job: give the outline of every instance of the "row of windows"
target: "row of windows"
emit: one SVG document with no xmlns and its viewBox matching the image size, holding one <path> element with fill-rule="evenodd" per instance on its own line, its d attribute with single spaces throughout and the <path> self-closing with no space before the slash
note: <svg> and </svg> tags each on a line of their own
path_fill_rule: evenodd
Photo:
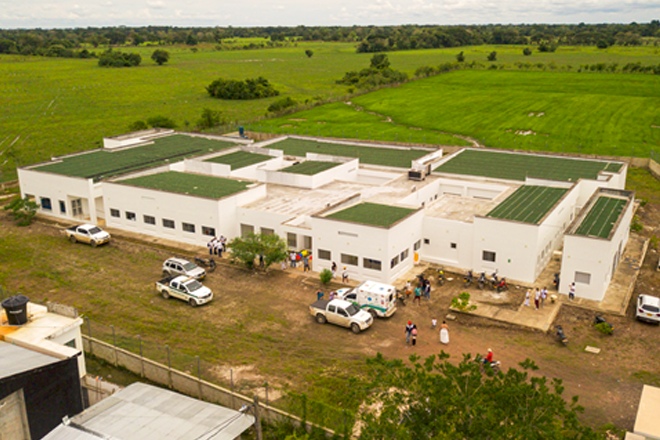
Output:
<svg viewBox="0 0 660 440">
<path fill-rule="evenodd" d="M 73 216 L 82 216 L 82 203 L 81 199 L 75 199 L 71 200 L 71 204 L 72 212 Z M 51 199 L 47 197 L 40 197 L 40 205 L 42 210 L 53 211 Z M 66 202 L 62 200 L 58 200 L 60 214 L 66 214 Z M 32 199 L 32 196 L 26 194 L 27 199 Z"/>
<path fill-rule="evenodd" d="M 196 225 L 191 223 L 182 222 L 181 227 L 184 232 L 192 233 L 196 233 Z M 216 236 L 215 228 L 206 226 L 201 226 L 202 235 L 212 236 Z M 175 220 L 162 218 L 162 227 L 169 229 L 175 229 Z M 143 223 L 156 226 L 156 217 L 144 214 L 143 217 Z M 137 221 L 137 217 L 134 212 L 126 211 L 125 214 L 125 218 L 130 221 Z M 118 209 L 110 208 L 110 217 L 121 218 L 121 214 Z"/>
<path fill-rule="evenodd" d="M 382 261 L 364 257 L 363 260 L 363 268 L 381 271 L 382 269 Z M 354 255 L 346 254 L 341 253 L 340 256 L 341 263 L 346 265 L 357 266 L 359 265 L 359 257 Z M 409 249 L 406 249 L 391 260 L 391 269 L 405 260 L 409 257 Z M 332 257 L 331 251 L 320 249 L 317 250 L 318 259 L 330 261 Z M 421 243 L 418 241 L 415 245 L 415 250 L 418 250 Z"/>
</svg>

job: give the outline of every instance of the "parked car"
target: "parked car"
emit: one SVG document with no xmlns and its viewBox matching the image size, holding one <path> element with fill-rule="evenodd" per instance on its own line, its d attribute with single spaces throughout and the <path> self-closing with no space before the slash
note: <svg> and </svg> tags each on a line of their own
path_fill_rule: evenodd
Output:
<svg viewBox="0 0 660 440">
<path fill-rule="evenodd" d="M 166 300 L 172 297 L 180 299 L 187 302 L 193 307 L 205 304 L 211 301 L 213 297 L 212 291 L 207 287 L 203 286 L 200 282 L 193 278 L 185 276 L 178 276 L 174 277 L 167 277 L 155 283 L 157 289 Z"/>
<path fill-rule="evenodd" d="M 644 294 L 640 294 L 637 299 L 636 316 L 637 320 L 647 321 L 653 323 L 660 324 L 660 298 Z"/>
<path fill-rule="evenodd" d="M 97 226 L 89 224 L 84 224 L 68 228 L 63 232 L 72 243 L 80 242 L 89 244 L 93 247 L 109 242 L 111 238 L 110 234 L 104 231 Z"/>
<path fill-rule="evenodd" d="M 181 258 L 170 258 L 163 263 L 162 271 L 164 276 L 184 275 L 190 277 L 200 280 L 204 279 L 206 275 L 206 271 L 202 268 L 193 263 Z"/>
<path fill-rule="evenodd" d="M 330 301 L 321 299 L 309 306 L 310 313 L 318 323 L 323 324 L 329 322 L 341 326 L 350 328 L 356 334 L 370 327 L 373 322 L 373 317 L 367 312 L 359 308 L 354 304 L 348 301 L 337 299 Z"/>
</svg>

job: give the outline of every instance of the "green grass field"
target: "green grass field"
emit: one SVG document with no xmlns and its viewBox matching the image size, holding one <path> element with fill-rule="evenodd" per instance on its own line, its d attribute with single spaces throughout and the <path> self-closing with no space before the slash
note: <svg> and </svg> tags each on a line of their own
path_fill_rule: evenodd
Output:
<svg viewBox="0 0 660 440">
<path fill-rule="evenodd" d="M 500 152 L 473 150 L 466 150 L 436 168 L 435 171 L 456 174 L 463 174 L 522 181 L 528 177 L 564 181 L 576 181 L 580 178 L 596 179 L 600 171 L 609 171 L 616 172 L 620 170 L 622 164 L 603 161 L 581 160 L 577 159 L 536 155 L 523 155 Z"/>
<path fill-rule="evenodd" d="M 601 196 L 592 207 L 589 212 L 582 221 L 575 233 L 577 235 L 590 236 L 602 238 L 607 238 L 612 230 L 622 211 L 628 200 L 623 199 Z"/>
<path fill-rule="evenodd" d="M 305 157 L 307 152 L 338 156 L 359 158 L 361 163 L 389 166 L 395 167 L 406 168 L 411 166 L 411 161 L 430 153 L 430 151 L 419 149 L 366 147 L 351 145 L 318 142 L 300 139 L 289 138 L 283 141 L 268 145 L 269 149 L 278 149 L 283 150 L 286 155 Z"/>
<path fill-rule="evenodd" d="M 232 147 L 233 143 L 179 135 L 155 139 L 153 144 L 111 152 L 105 151 L 96 151 L 85 154 L 63 158 L 62 161 L 37 167 L 36 170 L 76 177 L 91 178 L 98 180 L 129 172 L 152 167 L 189 157 L 196 156 L 215 151 Z"/>
<path fill-rule="evenodd" d="M 264 131 L 316 134 L 327 136 L 368 138 L 416 142 L 430 142 L 457 145 L 457 139 L 447 141 L 439 138 L 442 133 L 453 133 L 473 138 L 490 147 L 525 150 L 569 152 L 623 156 L 648 156 L 653 149 L 660 149 L 660 78 L 656 75 L 548 72 L 492 71 L 456 71 L 351 98 L 352 106 L 341 102 L 269 121 L 269 126 L 264 125 Z M 398 139 L 391 135 L 392 126 L 399 126 Z"/>
<path fill-rule="evenodd" d="M 489 217 L 516 221 L 533 224 L 537 224 L 555 205 L 566 193 L 568 189 L 537 186 L 522 186 L 495 208 L 486 215 Z"/>
<path fill-rule="evenodd" d="M 414 209 L 410 209 L 385 205 L 370 203 L 361 203 L 327 216 L 325 217 L 328 218 L 374 226 L 389 228 L 395 223 L 401 220 L 415 211 Z"/>
<path fill-rule="evenodd" d="M 120 183 L 158 190 L 202 197 L 218 199 L 240 192 L 246 189 L 251 182 L 245 182 L 234 180 L 189 173 L 175 172 L 163 172 L 165 173 L 154 174 L 121 181 Z"/>
<path fill-rule="evenodd" d="M 0 180 L 10 180 L 16 177 L 15 167 L 43 161 L 55 156 L 100 147 L 102 137 L 125 133 L 133 122 L 160 115 L 173 119 L 181 130 L 192 129 L 205 107 L 220 111 L 232 129 L 239 125 L 257 126 L 264 131 L 293 132 L 352 138 L 457 145 L 467 144 L 451 134 L 460 133 L 487 139 L 489 144 L 498 143 L 500 132 L 494 122 L 514 116 L 515 129 L 524 119 L 520 108 L 534 107 L 533 112 L 557 106 L 559 113 L 535 120 L 534 124 L 546 121 L 555 128 L 552 137 L 566 131 L 566 150 L 577 146 L 573 132 L 578 129 L 588 138 L 601 127 L 610 127 L 600 136 L 608 141 L 611 137 L 622 152 L 625 148 L 617 137 L 620 127 L 628 126 L 632 137 L 625 147 L 635 146 L 638 153 L 657 145 L 658 129 L 649 137 L 649 115 L 657 113 L 657 80 L 650 75 L 575 75 L 590 80 L 602 99 L 600 106 L 567 96 L 544 95 L 548 100 L 535 98 L 536 90 L 551 90 L 572 74 L 528 73 L 531 84 L 502 84 L 498 77 L 474 82 L 463 74 L 446 75 L 394 90 L 410 95 L 391 102 L 396 109 L 378 106 L 387 91 L 357 97 L 352 101 L 390 113 L 394 123 L 381 116 L 356 111 L 342 103 L 325 107 L 303 124 L 283 118 L 270 125 L 258 123 L 275 98 L 252 101 L 223 101 L 210 98 L 203 87 L 220 76 L 237 79 L 263 75 L 283 94 L 300 102 L 342 98 L 348 89 L 335 83 L 346 71 L 366 68 L 372 54 L 356 54 L 352 43 L 301 43 L 296 46 L 261 50 L 216 51 L 210 46 L 201 46 L 196 54 L 188 47 L 165 47 L 172 55 L 169 63 L 160 67 L 148 58 L 156 47 L 121 48 L 122 52 L 138 52 L 144 59 L 138 68 L 112 69 L 99 68 L 95 59 L 67 59 L 0 55 Z M 559 48 L 556 53 L 522 57 L 522 47 L 479 46 L 462 48 L 468 60 L 484 60 L 491 50 L 498 51 L 498 63 L 509 65 L 518 61 L 579 65 L 583 63 L 607 62 L 657 64 L 658 47 L 612 48 L 602 51 L 591 48 Z M 387 53 L 393 68 L 412 74 L 418 67 L 454 61 L 458 48 Z M 631 111 L 620 91 L 627 91 L 629 83 L 637 84 L 639 105 Z M 585 118 L 609 116 L 604 125 L 584 124 Z M 483 111 L 503 111 L 504 115 L 495 121 Z M 500 145 L 510 144 L 516 136 L 502 134 Z M 451 77 L 466 80 L 447 84 L 442 82 Z M 303 53 L 309 48 L 315 52 L 311 59 Z M 602 111 L 601 105 L 615 110 L 613 114 Z M 617 85 L 603 87 L 601 79 Z M 537 80 L 545 74 L 552 80 Z M 519 102 L 519 93 L 529 97 Z M 477 74 L 489 74 L 494 72 L 466 72 Z M 635 112 L 632 123 L 626 119 Z M 511 92 L 500 93 L 504 86 Z M 580 116 L 572 123 L 572 114 Z M 400 106 L 397 100 L 409 101 Z"/>
<path fill-rule="evenodd" d="M 309 161 L 306 161 L 299 164 L 290 166 L 280 170 L 281 172 L 297 174 L 306 175 L 314 175 L 327 170 L 335 167 L 341 163 L 335 162 Z"/>
<path fill-rule="evenodd" d="M 211 162 L 230 165 L 232 171 L 233 170 L 240 169 L 251 165 L 272 159 L 273 157 L 267 155 L 252 153 L 244 151 L 239 151 L 209 159 L 205 162 Z"/>
</svg>

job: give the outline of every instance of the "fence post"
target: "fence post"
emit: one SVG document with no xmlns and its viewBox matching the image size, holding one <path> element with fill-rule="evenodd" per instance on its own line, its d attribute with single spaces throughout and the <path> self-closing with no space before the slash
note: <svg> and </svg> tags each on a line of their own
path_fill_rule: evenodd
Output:
<svg viewBox="0 0 660 440">
<path fill-rule="evenodd" d="M 258 397 L 254 396 L 254 406 L 255 424 L 256 436 L 256 440 L 263 440 L 262 433 L 260 410 L 259 406 Z"/>
<path fill-rule="evenodd" d="M 114 355 L 115 360 L 114 362 L 115 368 L 118 364 L 118 358 L 116 342 L 116 338 L 115 327 L 112 325 L 109 326 L 112 328 L 113 338 L 113 343 L 114 351 L 115 357 Z"/>
<path fill-rule="evenodd" d="M 234 369 L 230 368 L 230 377 L 231 393 L 232 409 L 235 409 L 234 396 L 234 389 L 233 374 L 233 370 Z"/>
<path fill-rule="evenodd" d="M 171 390 L 173 388 L 172 371 L 171 363 L 170 350 L 169 345 L 166 345 L 168 365 L 168 385 Z"/>
<path fill-rule="evenodd" d="M 142 340 L 140 335 L 137 335 L 137 337 L 139 341 L 140 356 L 141 364 L 141 377 L 144 377 L 144 366 L 143 349 Z"/>
<path fill-rule="evenodd" d="M 198 373 L 198 385 L 199 399 L 202 400 L 202 391 L 201 376 L 200 361 L 200 357 L 198 356 L 196 356 L 197 361 Z"/>
<path fill-rule="evenodd" d="M 89 351 L 93 356 L 93 345 L 92 340 L 91 325 L 90 318 L 87 316 L 85 316 L 85 318 L 87 325 L 89 341 Z"/>
</svg>

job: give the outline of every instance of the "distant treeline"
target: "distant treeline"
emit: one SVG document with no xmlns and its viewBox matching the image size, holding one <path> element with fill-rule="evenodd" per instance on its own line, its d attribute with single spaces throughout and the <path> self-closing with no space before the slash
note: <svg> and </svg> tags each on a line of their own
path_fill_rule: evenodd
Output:
<svg viewBox="0 0 660 440">
<path fill-rule="evenodd" d="M 274 47 L 274 43 L 293 40 L 308 41 L 354 42 L 358 52 L 379 52 L 399 50 L 452 47 L 488 44 L 589 45 L 603 48 L 613 45 L 634 46 L 648 44 L 658 44 L 656 38 L 660 38 L 660 21 L 654 20 L 648 23 L 553 25 L 547 24 L 493 25 L 429 26 L 411 25 L 393 26 L 311 27 L 254 27 L 244 28 L 222 27 L 195 27 L 187 28 L 160 26 L 57 29 L 30 29 L 0 30 L 0 53 L 31 55 L 76 57 L 89 55 L 84 47 L 140 45 L 172 45 L 183 44 L 194 46 L 200 43 L 222 44 L 223 40 L 238 38 L 260 38 L 270 41 L 270 45 L 253 45 L 257 47 Z"/>
</svg>

